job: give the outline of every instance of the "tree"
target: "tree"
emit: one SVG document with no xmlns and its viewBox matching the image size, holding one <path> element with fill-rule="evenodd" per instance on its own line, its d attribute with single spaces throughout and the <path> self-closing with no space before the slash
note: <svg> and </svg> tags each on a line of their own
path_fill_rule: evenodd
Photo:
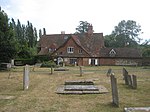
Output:
<svg viewBox="0 0 150 112">
<path fill-rule="evenodd" d="M 39 33 L 39 38 L 43 37 L 42 36 L 42 30 L 40 28 Z"/>
<path fill-rule="evenodd" d="M 141 38 L 140 40 L 139 36 L 141 33 L 141 27 L 139 24 L 138 26 L 136 22 L 132 20 L 127 20 L 129 21 L 121 20 L 123 21 L 119 22 L 118 26 L 115 26 L 115 27 L 111 34 L 106 36 L 105 37 L 105 43 L 106 47 L 126 47 L 124 46 L 133 47 L 137 47 L 139 42 L 140 42 Z"/>
<path fill-rule="evenodd" d="M 123 21 L 119 22 L 118 26 L 115 26 L 114 32 L 113 30 L 112 33 L 115 37 L 116 41 L 120 39 L 119 43 L 120 42 L 122 41 L 125 43 L 121 43 L 125 45 L 123 46 L 129 45 L 127 46 L 132 46 L 136 45 L 140 42 L 141 38 L 139 38 L 139 36 L 141 33 L 141 26 L 136 23 L 135 21 L 131 20 L 126 20 L 128 21 L 122 20 Z"/>
<path fill-rule="evenodd" d="M 145 40 L 145 42 L 140 45 L 142 52 L 142 56 L 145 57 L 150 57 L 150 38 L 149 40 Z"/>
<path fill-rule="evenodd" d="M 46 35 L 46 30 L 47 29 L 43 28 L 43 35 Z"/>
<path fill-rule="evenodd" d="M 76 32 L 77 33 L 84 33 L 88 31 L 88 26 L 91 24 L 86 21 L 81 21 L 78 23 L 80 23 L 78 27 L 77 25 Z"/>
<path fill-rule="evenodd" d="M 16 45 L 15 47 L 16 43 L 14 37 L 13 25 L 12 23 L 8 23 L 9 20 L 7 15 L 0 7 L 0 20 L 1 18 L 0 23 L 0 62 L 9 62 L 11 58 L 14 58 L 16 54 Z"/>
</svg>

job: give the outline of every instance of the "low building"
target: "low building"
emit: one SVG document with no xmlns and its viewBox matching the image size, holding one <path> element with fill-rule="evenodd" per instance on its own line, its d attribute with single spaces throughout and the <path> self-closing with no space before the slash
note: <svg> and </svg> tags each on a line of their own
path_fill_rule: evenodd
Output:
<svg viewBox="0 0 150 112">
<path fill-rule="evenodd" d="M 40 50 L 38 54 L 39 55 L 48 55 L 53 58 L 56 62 L 57 60 L 57 64 L 64 63 L 67 65 L 77 65 L 81 66 L 100 65 L 138 65 L 141 58 L 142 57 L 138 49 L 124 48 L 106 48 L 104 44 L 104 40 L 103 33 L 93 33 L 93 27 L 94 26 L 90 25 L 87 33 L 75 34 L 65 34 L 64 32 L 61 34 L 44 35 L 40 38 L 39 42 L 39 46 Z"/>
</svg>

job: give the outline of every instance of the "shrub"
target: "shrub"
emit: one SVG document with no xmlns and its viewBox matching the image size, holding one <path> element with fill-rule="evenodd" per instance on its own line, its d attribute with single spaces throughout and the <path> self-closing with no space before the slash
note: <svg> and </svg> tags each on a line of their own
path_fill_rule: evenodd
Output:
<svg viewBox="0 0 150 112">
<path fill-rule="evenodd" d="M 51 60 L 52 61 L 43 62 L 41 66 L 42 67 L 56 67 L 56 63 L 55 62 Z"/>
</svg>

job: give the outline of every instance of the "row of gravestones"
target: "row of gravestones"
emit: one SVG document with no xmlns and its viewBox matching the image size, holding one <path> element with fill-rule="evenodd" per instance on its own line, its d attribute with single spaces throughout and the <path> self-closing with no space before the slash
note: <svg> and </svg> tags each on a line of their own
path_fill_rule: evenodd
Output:
<svg viewBox="0 0 150 112">
<path fill-rule="evenodd" d="M 129 75 L 127 70 L 124 68 L 123 69 L 123 75 L 125 82 L 125 84 L 132 88 L 133 89 L 137 89 L 137 77 L 134 75 Z"/>
<path fill-rule="evenodd" d="M 111 83 L 112 95 L 112 102 L 115 106 L 119 107 L 119 102 L 118 91 L 117 84 L 117 80 L 114 75 L 114 73 L 112 73 L 112 69 L 109 69 L 107 73 L 107 76 L 110 76 Z M 132 76 L 128 74 L 127 70 L 124 68 L 123 69 L 123 74 L 126 86 L 127 85 L 128 85 L 134 89 L 138 88 L 137 87 L 137 79 L 135 75 L 132 75 Z"/>
</svg>

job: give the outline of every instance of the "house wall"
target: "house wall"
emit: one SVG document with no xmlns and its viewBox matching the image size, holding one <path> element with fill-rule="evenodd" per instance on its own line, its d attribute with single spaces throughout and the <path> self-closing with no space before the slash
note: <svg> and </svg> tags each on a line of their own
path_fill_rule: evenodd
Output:
<svg viewBox="0 0 150 112">
<path fill-rule="evenodd" d="M 115 59 L 109 58 L 100 58 L 99 60 L 99 64 L 102 65 L 115 65 Z"/>
<path fill-rule="evenodd" d="M 57 54 L 60 55 L 65 56 L 63 55 L 70 57 L 75 57 L 86 56 L 84 57 L 88 56 L 86 52 L 83 50 L 82 49 L 82 53 L 79 53 L 80 48 L 81 49 L 71 38 L 70 41 L 69 39 L 65 45 L 64 43 L 64 46 L 59 48 L 57 51 Z M 68 53 L 67 50 L 68 47 L 73 47 L 74 48 L 74 52 L 72 53 Z"/>
<path fill-rule="evenodd" d="M 141 59 L 129 59 L 125 58 L 127 59 L 119 58 L 100 58 L 100 65 L 126 65 L 135 66 L 133 65 L 137 66 L 135 65 L 141 65 Z"/>
<path fill-rule="evenodd" d="M 140 64 L 140 60 L 142 59 L 138 60 L 140 59 L 116 59 L 115 64 L 116 65 L 130 65 L 134 66 L 135 65 L 136 66 Z"/>
</svg>

